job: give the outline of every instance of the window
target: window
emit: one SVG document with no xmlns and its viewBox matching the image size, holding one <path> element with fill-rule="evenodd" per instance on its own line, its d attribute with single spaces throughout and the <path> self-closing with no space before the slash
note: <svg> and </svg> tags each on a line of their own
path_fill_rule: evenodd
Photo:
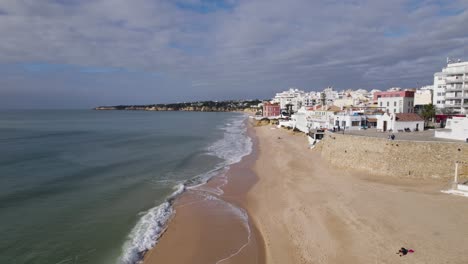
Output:
<svg viewBox="0 0 468 264">
<path fill-rule="evenodd" d="M 352 121 L 351 124 L 351 126 L 359 126 L 360 121 Z"/>
<path fill-rule="evenodd" d="M 380 101 L 380 107 L 384 106 L 383 105 L 382 101 L 381 103 Z"/>
<path fill-rule="evenodd" d="M 395 100 L 394 104 L 395 108 L 397 106 L 397 102 Z"/>
<path fill-rule="evenodd" d="M 395 110 L 392 112 L 396 113 L 396 108 L 392 109 Z"/>
<path fill-rule="evenodd" d="M 389 107 L 389 102 L 387 102 L 387 107 Z"/>
</svg>

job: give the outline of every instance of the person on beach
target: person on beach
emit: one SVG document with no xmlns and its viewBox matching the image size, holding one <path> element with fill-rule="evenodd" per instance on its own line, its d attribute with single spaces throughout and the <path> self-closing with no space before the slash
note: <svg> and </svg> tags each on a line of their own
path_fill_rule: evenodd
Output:
<svg viewBox="0 0 468 264">
<path fill-rule="evenodd" d="M 395 254 L 399 254 L 400 257 L 403 256 L 407 255 L 408 253 L 412 253 L 415 251 L 411 249 L 409 249 L 409 250 L 403 247 Z"/>
</svg>

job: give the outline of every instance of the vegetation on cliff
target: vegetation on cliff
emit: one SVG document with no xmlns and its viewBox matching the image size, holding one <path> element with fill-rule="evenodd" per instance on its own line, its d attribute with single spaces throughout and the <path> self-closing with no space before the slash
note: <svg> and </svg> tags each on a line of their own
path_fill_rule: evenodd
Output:
<svg viewBox="0 0 468 264">
<path fill-rule="evenodd" d="M 210 101 L 188 102 L 181 103 L 163 104 L 137 105 L 128 105 L 106 106 L 100 106 L 93 109 L 97 110 L 133 110 L 156 111 L 189 111 L 212 112 L 222 112 L 241 111 L 245 111 L 254 112 L 258 111 L 258 105 L 262 102 L 257 99 L 256 100 L 220 101 Z"/>
</svg>

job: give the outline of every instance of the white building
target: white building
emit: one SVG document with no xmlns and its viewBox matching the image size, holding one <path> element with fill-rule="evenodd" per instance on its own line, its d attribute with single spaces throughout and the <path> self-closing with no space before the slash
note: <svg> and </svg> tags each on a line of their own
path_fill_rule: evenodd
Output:
<svg viewBox="0 0 468 264">
<path fill-rule="evenodd" d="M 462 140 L 468 142 L 468 117 L 452 117 L 452 119 L 448 119 L 445 128 L 436 130 L 435 135 L 435 137 L 442 138 L 457 140 Z"/>
<path fill-rule="evenodd" d="M 315 107 L 301 107 L 296 113 L 292 115 L 289 123 L 291 128 L 295 128 L 302 132 L 307 133 L 312 129 L 328 129 L 332 127 L 333 123 L 333 116 L 339 109 L 333 106 L 327 106 L 323 107 L 319 105 Z"/>
<path fill-rule="evenodd" d="M 385 113 L 384 115 L 377 117 L 377 129 L 383 132 L 390 131 L 395 132 L 403 132 L 407 129 L 414 131 L 424 130 L 424 119 L 420 116 L 414 113 Z"/>
<path fill-rule="evenodd" d="M 335 100 L 339 98 L 339 93 L 337 91 L 333 90 L 333 87 L 328 87 L 324 89 L 323 92 L 325 94 L 326 102 L 325 104 L 328 105 L 333 103 L 334 101 Z"/>
<path fill-rule="evenodd" d="M 287 110 L 287 105 L 291 105 L 292 111 L 295 112 L 302 106 L 303 100 L 304 95 L 305 97 L 305 92 L 301 90 L 290 88 L 289 90 L 279 93 L 277 93 L 272 101 L 274 103 L 279 103 L 281 108 L 283 112 Z"/>
<path fill-rule="evenodd" d="M 381 113 L 377 113 L 376 111 L 363 110 L 365 109 L 357 110 L 355 109 L 353 110 L 342 111 L 337 113 L 333 116 L 333 126 L 336 128 L 340 127 L 340 129 L 351 130 L 359 130 L 365 128 L 369 128 L 374 126 L 378 116 L 381 116 Z"/>
<path fill-rule="evenodd" d="M 391 90 L 393 91 L 379 92 L 374 94 L 374 101 L 378 101 L 378 106 L 383 108 L 389 113 L 414 113 L 414 97 L 415 91 L 407 91 Z"/>
<path fill-rule="evenodd" d="M 302 106 L 309 107 L 311 107 L 319 103 L 320 95 L 319 93 L 315 92 L 311 92 L 309 93 L 305 93 L 302 98 Z"/>
<path fill-rule="evenodd" d="M 349 130 L 357 130 L 361 129 L 364 125 L 366 121 L 366 120 L 365 116 L 360 115 L 357 113 L 350 114 L 350 113 L 341 112 L 334 115 L 333 119 L 333 123 L 335 127 L 342 129 Z"/>
<path fill-rule="evenodd" d="M 468 113 L 468 62 L 462 62 L 459 60 L 455 62 L 448 60 L 447 66 L 440 72 L 434 74 L 434 93 L 433 104 L 440 109 L 447 109 L 456 114 L 464 114 Z"/>
<path fill-rule="evenodd" d="M 417 106 L 427 105 L 432 103 L 433 101 L 433 86 L 431 85 L 427 86 L 426 86 L 419 88 L 421 89 L 416 90 L 414 97 L 414 105 Z"/>
</svg>

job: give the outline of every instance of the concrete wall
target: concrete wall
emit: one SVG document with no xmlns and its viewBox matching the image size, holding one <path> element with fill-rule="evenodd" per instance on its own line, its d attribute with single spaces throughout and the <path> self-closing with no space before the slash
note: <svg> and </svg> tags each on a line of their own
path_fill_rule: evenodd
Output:
<svg viewBox="0 0 468 264">
<path fill-rule="evenodd" d="M 416 178 L 431 178 L 440 179 L 444 181 L 449 181 L 453 180 L 455 164 L 455 160 L 468 161 L 468 144 L 464 143 L 428 142 L 402 141 L 397 140 L 391 141 L 386 139 L 327 133 L 317 148 L 323 157 L 334 165 L 341 168 L 350 168 L 364 170 L 373 174 L 385 176 L 407 177 Z M 468 166 L 462 166 L 461 175 L 468 175 Z"/>
<path fill-rule="evenodd" d="M 448 119 L 447 122 L 445 129 L 436 130 L 435 135 L 435 137 L 443 138 L 466 141 L 468 138 L 468 117 L 453 117 L 452 119 Z"/>
</svg>

